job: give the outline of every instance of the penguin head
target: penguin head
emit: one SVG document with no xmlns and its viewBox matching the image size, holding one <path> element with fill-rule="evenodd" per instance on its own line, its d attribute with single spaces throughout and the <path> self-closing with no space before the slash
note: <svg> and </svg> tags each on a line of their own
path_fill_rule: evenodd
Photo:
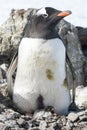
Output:
<svg viewBox="0 0 87 130">
<path fill-rule="evenodd" d="M 45 39 L 49 38 L 47 39 L 51 38 L 48 36 L 52 36 L 53 32 L 54 34 L 53 38 L 54 37 L 55 37 L 54 29 L 56 25 L 57 25 L 60 20 L 67 16 L 71 14 L 71 11 L 63 11 L 57 10 L 53 8 L 49 7 L 45 7 L 45 8 L 38 9 L 35 14 L 35 15 L 32 16 L 31 23 L 28 31 L 28 26 L 27 29 L 27 34 L 28 32 L 27 36 L 29 37 L 38 38 L 36 37 L 41 38 L 47 38 Z"/>
</svg>

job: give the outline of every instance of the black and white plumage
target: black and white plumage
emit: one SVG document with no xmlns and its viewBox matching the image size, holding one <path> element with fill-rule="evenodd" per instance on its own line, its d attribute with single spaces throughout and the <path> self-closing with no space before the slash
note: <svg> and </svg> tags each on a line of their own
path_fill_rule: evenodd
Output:
<svg viewBox="0 0 87 130">
<path fill-rule="evenodd" d="M 42 103 L 45 107 L 48 106 L 53 106 L 58 114 L 67 114 L 69 105 L 70 105 L 70 95 L 66 85 L 65 86 L 66 72 L 65 66 L 66 54 L 66 50 L 63 43 L 55 29 L 56 24 L 63 18 L 71 13 L 70 11 L 66 11 L 62 12 L 55 9 L 54 8 L 46 7 L 47 8 L 42 8 L 38 10 L 37 9 L 36 15 L 32 16 L 32 18 L 31 25 L 26 27 L 25 37 L 22 39 L 19 47 L 18 54 L 18 60 L 17 73 L 15 81 L 14 88 L 8 87 L 9 92 L 12 94 L 13 100 L 13 101 L 22 111 L 27 112 L 35 111 L 39 107 L 38 105 L 38 101 L 39 97 L 42 97 Z"/>
</svg>

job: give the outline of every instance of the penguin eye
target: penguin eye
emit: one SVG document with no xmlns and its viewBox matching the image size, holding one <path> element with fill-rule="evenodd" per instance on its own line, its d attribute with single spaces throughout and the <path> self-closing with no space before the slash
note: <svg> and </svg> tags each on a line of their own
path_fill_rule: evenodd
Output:
<svg viewBox="0 0 87 130">
<path fill-rule="evenodd" d="M 46 18 L 48 17 L 48 14 L 42 14 L 43 17 Z"/>
<path fill-rule="evenodd" d="M 48 15 L 45 8 L 40 8 L 42 9 L 37 10 L 37 14 L 36 12 L 37 16 L 41 16 L 45 18 L 49 17 L 48 16 Z"/>
</svg>

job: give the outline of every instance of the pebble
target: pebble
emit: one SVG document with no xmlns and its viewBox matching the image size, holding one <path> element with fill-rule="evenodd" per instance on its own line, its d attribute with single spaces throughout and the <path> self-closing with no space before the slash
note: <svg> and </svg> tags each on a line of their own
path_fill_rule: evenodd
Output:
<svg viewBox="0 0 87 130">
<path fill-rule="evenodd" d="M 79 117 L 80 119 L 80 121 L 87 121 L 87 116 L 85 115 Z"/>
<path fill-rule="evenodd" d="M 29 129 L 32 130 L 41 130 L 38 128 L 32 128 L 34 129 Z"/>
<path fill-rule="evenodd" d="M 77 113 L 79 117 L 80 116 L 85 115 L 85 111 L 81 111 Z"/>
<path fill-rule="evenodd" d="M 6 116 L 1 114 L 0 117 L 0 122 L 5 122 L 7 120 Z"/>
<path fill-rule="evenodd" d="M 67 130 L 71 129 L 73 125 L 71 121 L 69 119 L 66 124 L 66 130 Z"/>
<path fill-rule="evenodd" d="M 5 123 L 5 125 L 10 127 L 13 128 L 18 128 L 18 126 L 15 120 L 6 120 Z"/>
<path fill-rule="evenodd" d="M 5 126 L 5 124 L 1 122 L 0 123 L 0 130 L 3 130 Z"/>
<path fill-rule="evenodd" d="M 43 116 L 45 112 L 46 111 L 42 110 L 40 111 L 36 111 L 33 116 L 34 119 L 41 119 Z"/>
<path fill-rule="evenodd" d="M 25 120 L 21 126 L 22 127 L 26 129 L 29 129 L 30 126 L 28 122 L 26 121 Z"/>
<path fill-rule="evenodd" d="M 78 114 L 77 114 L 73 112 L 69 113 L 67 117 L 70 121 L 74 122 L 78 120 L 79 118 Z"/>
<path fill-rule="evenodd" d="M 17 118 L 17 123 L 20 127 L 24 122 L 24 119 L 20 118 L 18 120 Z"/>
<path fill-rule="evenodd" d="M 43 118 L 47 118 L 51 116 L 52 115 L 51 112 L 45 112 L 43 116 Z"/>
<path fill-rule="evenodd" d="M 46 121 L 40 121 L 40 122 L 39 126 L 40 130 L 45 130 L 47 125 Z"/>
<path fill-rule="evenodd" d="M 51 125 L 48 129 L 47 127 L 46 130 L 54 130 L 54 129 Z"/>
<path fill-rule="evenodd" d="M 76 104 L 80 106 L 85 106 L 86 109 L 87 107 L 87 87 L 84 87 L 80 88 L 82 87 L 77 87 L 76 90 Z"/>
<path fill-rule="evenodd" d="M 32 123 L 32 127 L 38 127 L 40 123 L 39 121 L 33 120 Z"/>
<path fill-rule="evenodd" d="M 55 123 L 54 128 L 53 126 L 54 130 L 60 130 L 61 128 L 58 123 Z"/>
</svg>

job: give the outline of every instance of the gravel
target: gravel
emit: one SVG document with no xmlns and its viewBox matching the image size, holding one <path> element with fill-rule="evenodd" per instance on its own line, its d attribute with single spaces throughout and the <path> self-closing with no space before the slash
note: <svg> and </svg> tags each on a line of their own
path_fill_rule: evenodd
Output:
<svg viewBox="0 0 87 130">
<path fill-rule="evenodd" d="M 36 111 L 34 114 L 34 115 L 23 114 L 18 111 L 15 107 L 11 100 L 8 96 L 7 91 L 7 84 L 5 83 L 2 84 L 4 85 L 0 85 L 0 130 L 87 130 L 87 109 L 84 107 L 78 107 L 80 108 L 76 110 L 78 111 L 69 111 L 69 114 L 66 116 L 60 116 L 55 113 L 51 113 L 53 112 L 49 110 L 44 110 Z"/>
</svg>

